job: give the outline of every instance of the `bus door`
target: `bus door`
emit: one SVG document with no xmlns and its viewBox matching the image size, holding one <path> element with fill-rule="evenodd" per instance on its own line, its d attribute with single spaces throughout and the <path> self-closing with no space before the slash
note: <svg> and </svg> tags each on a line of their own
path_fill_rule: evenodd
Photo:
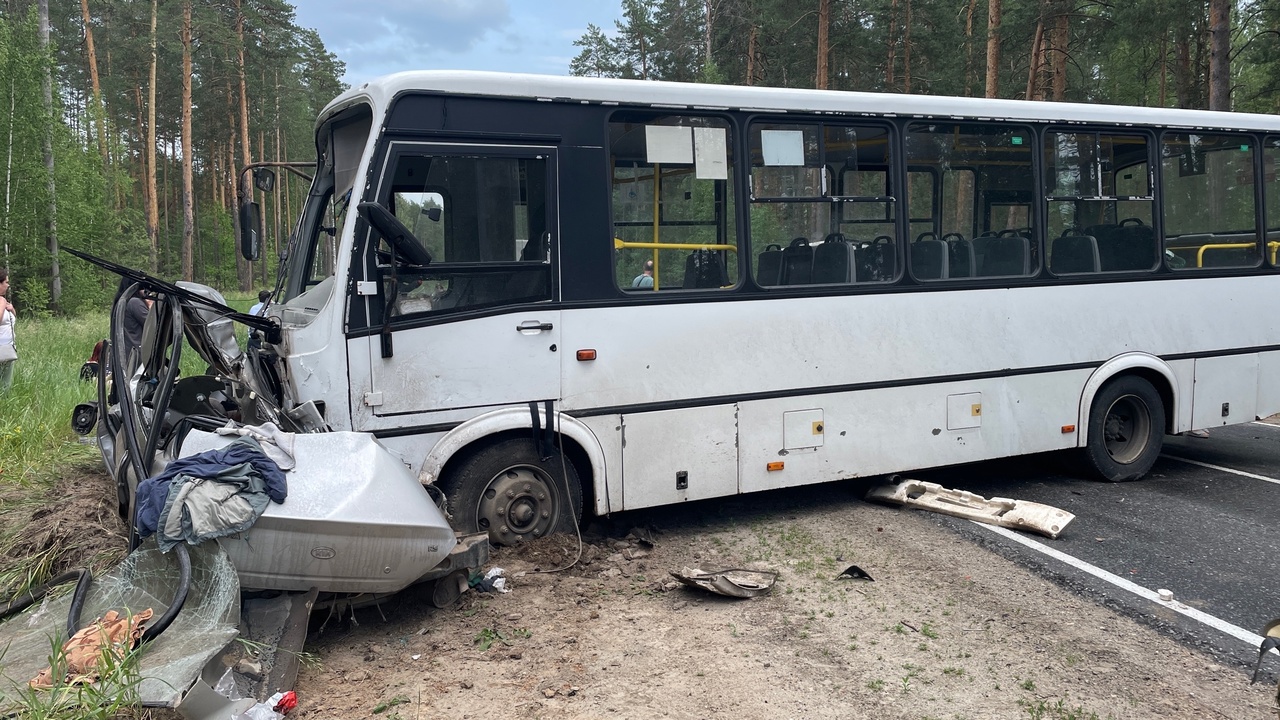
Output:
<svg viewBox="0 0 1280 720">
<path fill-rule="evenodd" d="M 370 302 L 369 333 L 365 338 L 370 372 L 369 390 L 353 397 L 356 425 L 372 429 L 463 420 L 491 407 L 560 398 L 560 313 L 551 303 L 555 290 L 551 259 L 557 236 L 556 199 L 556 153 L 553 147 L 405 142 L 390 143 L 377 203 L 391 210 L 423 252 L 407 247 L 393 248 L 374 231 L 377 302 Z M 353 382 L 358 361 L 352 347 Z"/>
</svg>

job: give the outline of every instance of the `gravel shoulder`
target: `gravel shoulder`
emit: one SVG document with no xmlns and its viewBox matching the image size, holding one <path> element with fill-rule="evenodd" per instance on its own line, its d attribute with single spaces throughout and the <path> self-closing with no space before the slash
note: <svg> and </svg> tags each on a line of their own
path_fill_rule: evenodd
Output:
<svg viewBox="0 0 1280 720">
<path fill-rule="evenodd" d="M 579 550 L 575 539 L 560 537 L 494 552 L 490 566 L 504 568 L 511 590 L 505 594 L 470 591 L 443 611 L 430 607 L 424 592 L 412 589 L 375 607 L 364 607 L 329 618 L 307 641 L 320 664 L 303 669 L 297 688 L 301 702 L 291 718 L 656 717 L 687 718 L 1089 718 L 1231 719 L 1277 718 L 1275 675 L 1252 687 L 1244 668 L 1225 666 L 956 535 L 923 513 L 863 503 L 848 483 L 620 515 L 587 528 L 581 559 L 566 571 L 543 573 L 570 564 Z M 770 595 L 736 601 L 679 585 L 668 574 L 685 566 L 757 568 L 780 573 Z M 834 579 L 855 562 L 875 580 Z"/>
</svg>

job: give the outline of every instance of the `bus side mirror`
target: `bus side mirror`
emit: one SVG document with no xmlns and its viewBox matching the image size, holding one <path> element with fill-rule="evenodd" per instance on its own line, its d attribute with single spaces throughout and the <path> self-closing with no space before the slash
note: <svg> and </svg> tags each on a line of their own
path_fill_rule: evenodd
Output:
<svg viewBox="0 0 1280 720">
<path fill-rule="evenodd" d="M 272 170 L 262 167 L 253 169 L 253 178 L 255 187 L 259 190 L 266 193 L 273 192 L 275 179 L 275 174 Z"/>
<path fill-rule="evenodd" d="M 239 211 L 240 221 L 240 252 L 243 258 L 251 262 L 258 259 L 261 245 L 260 239 L 261 217 L 259 204 L 255 202 L 246 202 L 241 204 Z"/>
</svg>

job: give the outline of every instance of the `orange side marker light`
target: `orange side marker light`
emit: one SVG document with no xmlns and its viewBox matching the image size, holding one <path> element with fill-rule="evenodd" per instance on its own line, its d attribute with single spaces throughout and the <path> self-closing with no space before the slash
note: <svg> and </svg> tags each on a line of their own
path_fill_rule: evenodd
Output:
<svg viewBox="0 0 1280 720">
<path fill-rule="evenodd" d="M 783 470 L 784 466 L 784 462 L 780 461 L 766 463 L 766 469 L 770 472 Z"/>
<path fill-rule="evenodd" d="M 576 351 L 576 359 L 579 361 L 592 361 L 596 359 L 596 349 L 581 349 Z"/>
<path fill-rule="evenodd" d="M 1066 434 L 1072 433 L 1076 431 L 1076 426 L 1073 424 L 1069 425 L 1063 425 L 1061 428 L 1061 433 Z"/>
</svg>

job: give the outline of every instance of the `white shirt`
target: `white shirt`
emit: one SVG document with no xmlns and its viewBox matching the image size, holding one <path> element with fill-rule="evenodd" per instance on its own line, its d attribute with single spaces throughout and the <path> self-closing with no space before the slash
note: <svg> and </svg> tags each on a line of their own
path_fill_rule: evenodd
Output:
<svg viewBox="0 0 1280 720">
<path fill-rule="evenodd" d="M 250 308 L 249 313 L 250 315 L 259 316 L 264 314 L 266 303 L 260 302 L 255 304 Z"/>
<path fill-rule="evenodd" d="M 16 321 L 15 314 L 6 308 L 0 315 L 0 344 L 12 345 L 15 341 L 15 336 L 14 329 Z"/>
</svg>

